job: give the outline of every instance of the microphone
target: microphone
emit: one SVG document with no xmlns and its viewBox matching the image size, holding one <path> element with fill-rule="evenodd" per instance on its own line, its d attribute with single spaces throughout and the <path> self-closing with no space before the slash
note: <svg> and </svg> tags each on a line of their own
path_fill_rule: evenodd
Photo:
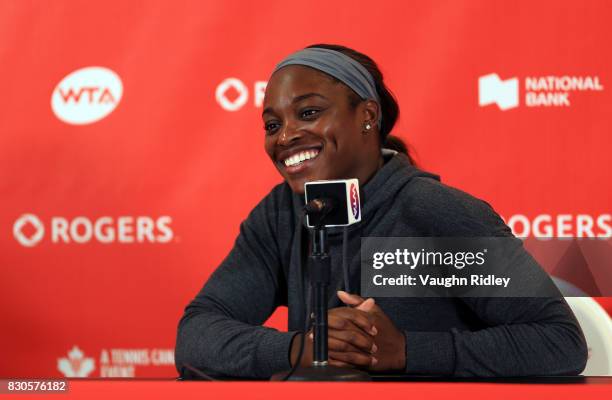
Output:
<svg viewBox="0 0 612 400">
<path fill-rule="evenodd" d="M 333 199 L 327 198 L 316 198 L 305 204 L 304 211 L 307 215 L 326 214 L 332 211 L 334 207 L 334 203 Z"/>
<path fill-rule="evenodd" d="M 307 226 L 311 228 L 318 227 L 332 227 L 347 226 L 361 221 L 361 205 L 358 179 L 345 179 L 341 180 L 325 180 L 306 182 L 304 186 L 306 205 L 304 208 Z"/>
</svg>

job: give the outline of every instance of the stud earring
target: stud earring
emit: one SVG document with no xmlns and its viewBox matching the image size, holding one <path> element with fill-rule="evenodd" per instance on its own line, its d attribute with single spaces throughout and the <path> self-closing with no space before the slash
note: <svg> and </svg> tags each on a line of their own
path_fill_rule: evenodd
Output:
<svg viewBox="0 0 612 400">
<path fill-rule="evenodd" d="M 367 135 L 372 127 L 370 123 L 368 122 L 366 122 L 362 131 L 363 134 L 366 135 Z"/>
</svg>

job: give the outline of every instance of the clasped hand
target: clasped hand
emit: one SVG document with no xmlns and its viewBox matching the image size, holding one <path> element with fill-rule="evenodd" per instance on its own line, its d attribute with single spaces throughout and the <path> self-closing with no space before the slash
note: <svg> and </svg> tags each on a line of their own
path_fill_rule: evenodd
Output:
<svg viewBox="0 0 612 400">
<path fill-rule="evenodd" d="M 341 367 L 353 367 L 378 371 L 405 370 L 405 338 L 403 333 L 397 329 L 392 321 L 375 302 L 372 298 L 366 299 L 339 290 L 338 295 L 339 299 L 349 307 L 340 307 L 328 310 L 328 356 L 330 365 Z M 312 362 L 313 334 L 310 330 L 307 334 L 301 366 L 309 366 Z M 298 334 L 292 343 L 291 356 L 291 362 L 294 366 L 299 353 L 300 337 Z"/>
</svg>

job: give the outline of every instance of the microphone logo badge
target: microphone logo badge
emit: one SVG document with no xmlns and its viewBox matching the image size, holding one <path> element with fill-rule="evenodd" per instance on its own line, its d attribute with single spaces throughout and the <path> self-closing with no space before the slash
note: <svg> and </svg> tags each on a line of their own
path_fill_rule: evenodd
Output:
<svg viewBox="0 0 612 400">
<path fill-rule="evenodd" d="M 353 215 L 355 219 L 359 219 L 360 209 L 359 192 L 356 184 L 352 183 L 350 187 L 350 200 L 351 208 Z"/>
</svg>

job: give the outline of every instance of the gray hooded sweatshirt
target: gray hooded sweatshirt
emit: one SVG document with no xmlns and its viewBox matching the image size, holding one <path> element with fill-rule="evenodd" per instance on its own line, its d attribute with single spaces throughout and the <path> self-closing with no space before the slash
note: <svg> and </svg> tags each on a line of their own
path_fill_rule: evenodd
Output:
<svg viewBox="0 0 612 400">
<path fill-rule="evenodd" d="M 186 309 L 179 324 L 175 356 L 177 369 L 181 375 L 189 375 L 182 365 L 188 364 L 212 376 L 265 379 L 277 372 L 290 369 L 289 355 L 292 340 L 297 333 L 304 330 L 304 291 L 309 281 L 307 268 L 300 267 L 307 230 L 299 224 L 299 216 L 304 203 L 303 197 L 294 194 L 285 182 L 275 187 L 252 211 L 243 223 L 233 248 Z M 406 336 L 406 373 L 465 377 L 478 376 L 486 377 L 579 374 L 584 368 L 588 354 L 585 339 L 575 318 L 563 298 L 398 298 L 380 297 L 375 301 Z M 342 230 L 330 230 L 328 238 L 332 263 L 329 308 L 342 306 L 333 289 L 344 289 L 342 249 L 345 238 L 350 287 L 353 293 L 360 293 L 360 237 L 477 237 L 512 236 L 511 231 L 488 204 L 463 192 L 440 183 L 439 177 L 417 170 L 402 153 L 388 156 L 385 164 L 362 189 L 362 221 L 349 227 L 343 238 Z M 288 333 L 261 326 L 278 306 L 288 306 Z"/>
</svg>

